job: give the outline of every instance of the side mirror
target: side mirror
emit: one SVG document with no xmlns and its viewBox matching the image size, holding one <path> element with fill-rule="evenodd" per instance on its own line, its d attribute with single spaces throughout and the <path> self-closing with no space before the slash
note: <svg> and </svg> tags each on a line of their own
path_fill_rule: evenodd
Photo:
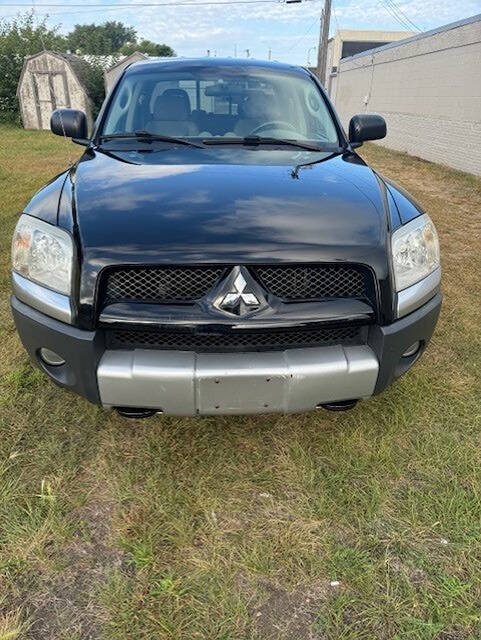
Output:
<svg viewBox="0 0 481 640">
<path fill-rule="evenodd" d="M 64 135 L 82 143 L 87 144 L 88 128 L 87 119 L 85 113 L 79 110 L 66 108 L 61 108 L 53 111 L 51 117 L 50 126 L 51 130 L 54 134 L 62 136 Z"/>
<path fill-rule="evenodd" d="M 383 139 L 386 135 L 386 122 L 382 116 L 375 114 L 357 114 L 351 118 L 349 126 L 349 141 L 357 146 L 363 143 L 362 142 L 370 140 Z"/>
</svg>

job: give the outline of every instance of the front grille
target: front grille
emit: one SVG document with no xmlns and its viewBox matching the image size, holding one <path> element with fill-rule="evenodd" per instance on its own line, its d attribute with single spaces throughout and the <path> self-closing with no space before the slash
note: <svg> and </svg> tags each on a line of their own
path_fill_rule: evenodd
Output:
<svg viewBox="0 0 481 640">
<path fill-rule="evenodd" d="M 186 266 L 126 267 L 110 271 L 103 277 L 100 288 L 100 306 L 117 302 L 174 303 L 192 303 L 206 296 L 218 282 L 230 272 L 231 265 L 212 266 Z M 276 296 L 286 302 L 344 298 L 355 298 L 368 299 L 375 305 L 375 285 L 373 277 L 369 269 L 362 266 L 338 264 L 314 264 L 312 265 L 268 265 L 248 267 L 253 277 L 258 281 L 268 294 Z"/>
<path fill-rule="evenodd" d="M 314 265 L 294 266 L 275 265 L 254 268 L 254 272 L 266 290 L 278 297 L 287 300 L 306 300 L 328 298 L 369 298 L 369 289 L 370 279 L 367 272 L 356 267 L 344 265 Z"/>
<path fill-rule="evenodd" d="M 225 271 L 224 266 L 214 267 L 195 266 L 191 267 L 126 268 L 112 272 L 108 275 L 105 296 L 105 303 L 125 301 L 152 302 L 191 302 L 203 297 L 219 280 Z"/>
<path fill-rule="evenodd" d="M 321 346 L 336 344 L 360 344 L 363 329 L 353 325 L 342 327 L 330 327 L 307 329 L 292 329 L 255 331 L 247 330 L 219 334 L 144 330 L 115 330 L 108 332 L 108 347 L 114 349 L 131 349 L 138 348 L 208 352 L 258 351 Z"/>
</svg>

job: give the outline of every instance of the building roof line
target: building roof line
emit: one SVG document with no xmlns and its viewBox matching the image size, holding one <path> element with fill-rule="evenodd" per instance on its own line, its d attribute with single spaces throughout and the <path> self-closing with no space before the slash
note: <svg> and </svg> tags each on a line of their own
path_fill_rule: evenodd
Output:
<svg viewBox="0 0 481 640">
<path fill-rule="evenodd" d="M 364 56 L 386 50 L 412 42 L 418 41 L 440 33 L 446 32 L 462 26 L 476 22 L 481 21 L 481 14 L 476 14 L 476 15 L 454 22 L 436 28 L 407 38 L 402 40 L 394 41 L 385 45 L 370 49 L 342 59 L 342 63 L 360 58 Z"/>
</svg>

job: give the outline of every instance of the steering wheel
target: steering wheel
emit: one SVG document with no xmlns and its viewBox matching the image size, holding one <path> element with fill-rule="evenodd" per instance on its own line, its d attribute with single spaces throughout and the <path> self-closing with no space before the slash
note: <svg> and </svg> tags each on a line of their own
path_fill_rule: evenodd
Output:
<svg viewBox="0 0 481 640">
<path fill-rule="evenodd" d="M 270 121 L 263 124 L 257 127 L 250 132 L 249 136 L 253 136 L 258 134 L 267 129 L 273 128 L 279 125 L 282 126 L 278 128 L 287 128 L 295 132 L 296 132 L 295 127 L 291 124 L 284 121 L 278 120 L 276 121 Z"/>
</svg>

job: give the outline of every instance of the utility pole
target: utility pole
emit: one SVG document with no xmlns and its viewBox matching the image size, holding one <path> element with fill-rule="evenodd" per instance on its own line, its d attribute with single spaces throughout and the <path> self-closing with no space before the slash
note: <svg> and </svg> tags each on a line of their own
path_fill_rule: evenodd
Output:
<svg viewBox="0 0 481 640">
<path fill-rule="evenodd" d="M 269 47 L 268 54 L 268 59 L 270 62 L 272 55 L 272 51 Z"/>
<path fill-rule="evenodd" d="M 315 52 L 316 51 L 318 47 L 317 46 L 313 46 L 308 49 L 307 56 L 307 66 L 309 67 L 311 66 L 310 55 L 311 55 L 311 51 Z"/>
<path fill-rule="evenodd" d="M 324 8 L 321 15 L 320 36 L 318 52 L 317 69 L 317 74 L 322 84 L 325 85 L 326 81 L 327 50 L 328 45 L 330 21 L 331 9 L 331 0 L 325 0 Z"/>
</svg>

